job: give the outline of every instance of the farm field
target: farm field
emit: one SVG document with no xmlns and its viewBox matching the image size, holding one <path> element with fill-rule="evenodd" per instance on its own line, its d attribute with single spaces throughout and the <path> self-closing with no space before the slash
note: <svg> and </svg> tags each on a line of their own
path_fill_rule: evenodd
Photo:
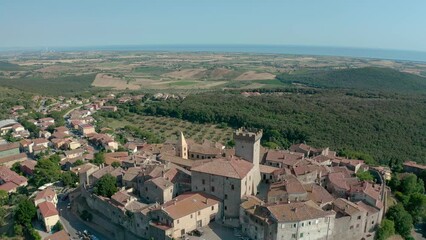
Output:
<svg viewBox="0 0 426 240">
<path fill-rule="evenodd" d="M 238 89 L 252 89 L 286 87 L 293 85 L 288 79 L 292 80 L 294 75 L 295 81 L 307 83 L 301 80 L 316 81 L 309 78 L 319 72 L 371 67 L 392 69 L 417 76 L 426 76 L 426 63 L 340 57 L 322 56 L 304 56 L 276 54 L 222 53 L 200 52 L 155 52 L 133 51 L 124 52 L 116 51 L 94 51 L 92 52 L 57 52 L 14 54 L 0 53 L 0 83 L 5 86 L 35 93 L 51 95 L 70 94 L 77 94 L 96 91 L 142 91 L 146 92 L 167 91 L 187 91 L 191 93 L 209 90 Z M 52 88 L 45 88 L 43 83 L 49 83 Z"/>
</svg>

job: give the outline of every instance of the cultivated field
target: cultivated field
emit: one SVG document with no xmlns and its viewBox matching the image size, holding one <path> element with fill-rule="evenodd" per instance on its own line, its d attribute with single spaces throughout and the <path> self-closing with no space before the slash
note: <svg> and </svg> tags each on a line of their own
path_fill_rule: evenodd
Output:
<svg viewBox="0 0 426 240">
<path fill-rule="evenodd" d="M 224 144 L 232 139 L 232 129 L 228 127 L 222 128 L 216 125 L 208 124 L 198 124 L 174 118 L 160 117 L 137 115 L 130 115 L 122 119 L 118 120 L 112 119 L 105 120 L 105 125 L 113 129 L 123 128 L 125 125 L 135 126 L 145 131 L 148 131 L 166 140 L 177 140 L 177 134 L 180 130 L 184 133 L 186 138 L 190 138 L 200 143 L 204 139 L 220 142 Z"/>
<path fill-rule="evenodd" d="M 148 52 L 139 51 L 129 52 L 66 52 L 11 54 L 1 53 L 0 58 L 0 78 L 5 86 L 16 86 L 23 90 L 45 93 L 49 91 L 39 81 L 45 79 L 51 82 L 68 82 L 67 92 L 76 93 L 85 90 L 80 86 L 74 86 L 67 81 L 82 76 L 94 76 L 86 90 L 90 88 L 111 90 L 140 90 L 144 91 L 167 90 L 187 90 L 192 92 L 208 90 L 233 89 L 274 88 L 284 85 L 281 81 L 276 81 L 275 77 L 284 73 L 293 74 L 302 74 L 311 71 L 369 67 L 386 67 L 413 74 L 426 76 L 426 64 L 410 62 L 340 57 L 300 56 L 276 54 L 211 53 L 196 53 Z M 16 85 L 23 82 L 30 84 L 31 88 Z M 38 84 L 32 84 L 34 78 Z M 58 94 L 55 90 L 50 94 Z"/>
</svg>

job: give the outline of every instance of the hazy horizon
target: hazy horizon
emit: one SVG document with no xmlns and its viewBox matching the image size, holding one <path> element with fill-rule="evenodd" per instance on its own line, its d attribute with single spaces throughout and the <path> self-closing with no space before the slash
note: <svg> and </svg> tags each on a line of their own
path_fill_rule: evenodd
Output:
<svg viewBox="0 0 426 240">
<path fill-rule="evenodd" d="M 163 1 L 159 2 L 145 1 L 85 1 L 79 0 L 68 2 L 43 0 L 37 1 L 22 0 L 24 1 L 0 1 L 0 28 L 3 34 L 0 40 L 0 48 L 40 48 L 104 46 L 151 45 L 271 45 L 382 49 L 389 49 L 426 52 L 426 32 L 421 30 L 426 24 L 426 20 L 423 16 L 423 11 L 426 7 L 426 1 L 415 1 L 410 4 L 380 0 L 370 1 L 343 2 L 335 0 L 313 1 L 194 1 Z"/>
</svg>

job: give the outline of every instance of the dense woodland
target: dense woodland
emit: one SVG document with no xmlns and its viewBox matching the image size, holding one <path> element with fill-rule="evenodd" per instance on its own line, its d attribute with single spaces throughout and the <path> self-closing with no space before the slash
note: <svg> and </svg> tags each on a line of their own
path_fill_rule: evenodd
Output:
<svg viewBox="0 0 426 240">
<path fill-rule="evenodd" d="M 407 93 L 426 93 L 426 78 L 421 76 L 402 72 L 388 68 L 366 67 L 364 68 L 355 68 L 335 70 L 326 70 L 322 69 L 314 71 L 309 71 L 297 74 L 282 74 L 277 76 L 277 79 L 283 83 L 290 84 L 296 83 L 319 88 L 346 89 L 354 89 L 372 91 Z"/>
<path fill-rule="evenodd" d="M 267 145 L 274 143 L 281 147 L 286 148 L 295 143 L 305 142 L 316 147 L 328 147 L 345 152 L 354 152 L 368 157 L 370 155 L 376 160 L 383 163 L 387 163 L 391 160 L 405 160 L 409 159 L 426 163 L 426 110 L 425 106 L 426 97 L 422 95 L 409 95 L 364 93 L 335 90 L 323 90 L 312 93 L 302 92 L 298 93 L 270 94 L 254 97 L 245 97 L 239 94 L 226 92 L 215 92 L 191 95 L 182 100 L 175 100 L 146 102 L 144 106 L 129 106 L 129 111 L 142 114 L 165 116 L 173 117 L 201 123 L 225 123 L 235 128 L 243 126 L 260 128 L 264 129 L 263 143 Z"/>
</svg>

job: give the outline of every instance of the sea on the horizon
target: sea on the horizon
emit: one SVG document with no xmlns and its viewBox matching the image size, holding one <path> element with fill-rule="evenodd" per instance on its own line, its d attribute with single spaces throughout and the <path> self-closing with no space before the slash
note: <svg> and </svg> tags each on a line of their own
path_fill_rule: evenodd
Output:
<svg viewBox="0 0 426 240">
<path fill-rule="evenodd" d="M 71 47 L 57 47 L 49 48 L 49 50 L 60 51 L 153 51 L 176 52 L 207 52 L 230 53 L 246 53 L 269 54 L 309 55 L 314 56 L 335 56 L 361 58 L 386 59 L 392 60 L 413 61 L 426 62 L 426 52 L 402 50 L 380 49 L 359 48 L 341 47 L 298 46 L 292 45 L 114 45 L 112 46 Z M 9 49 L 9 50 L 19 51 L 19 49 Z"/>
</svg>

